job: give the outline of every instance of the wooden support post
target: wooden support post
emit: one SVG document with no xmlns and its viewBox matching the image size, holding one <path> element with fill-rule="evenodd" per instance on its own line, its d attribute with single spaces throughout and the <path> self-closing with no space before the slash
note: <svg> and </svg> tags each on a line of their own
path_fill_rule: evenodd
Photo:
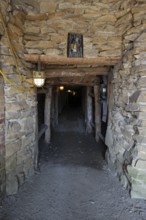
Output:
<svg viewBox="0 0 146 220">
<path fill-rule="evenodd" d="M 45 133 L 45 140 L 47 144 L 49 144 L 51 139 L 51 108 L 52 92 L 52 88 L 49 88 L 46 94 L 45 101 L 45 114 L 44 112 L 45 119 L 45 123 L 48 127 L 48 128 Z"/>
<path fill-rule="evenodd" d="M 59 112 L 58 107 L 59 109 L 58 105 L 58 101 L 59 91 L 57 87 L 55 87 L 53 91 L 51 92 L 53 92 L 52 97 L 52 112 L 51 110 L 52 123 L 51 123 L 54 129 L 58 124 L 58 110 Z"/>
<path fill-rule="evenodd" d="M 55 91 L 56 90 L 52 89 L 52 95 L 51 108 L 51 124 L 54 129 L 55 126 L 55 118 L 54 120 L 55 116 Z"/>
<path fill-rule="evenodd" d="M 55 91 L 54 102 L 54 124 L 55 126 L 58 125 L 58 107 L 59 109 L 58 102 L 58 95 L 59 91 L 57 90 Z"/>
<path fill-rule="evenodd" d="M 92 92 L 92 87 L 88 86 L 87 89 L 87 108 L 86 123 L 86 133 L 90 134 L 91 132 L 92 134 L 93 128 L 92 130 L 93 120 L 93 104 L 92 97 L 90 95 Z"/>
<path fill-rule="evenodd" d="M 94 86 L 94 95 L 95 99 L 94 97 L 95 103 L 95 138 L 98 143 L 99 140 L 99 136 L 101 132 L 101 113 L 99 100 L 100 96 L 99 98 L 100 95 L 99 90 L 99 85 L 95 85 L 97 86 Z"/>
</svg>

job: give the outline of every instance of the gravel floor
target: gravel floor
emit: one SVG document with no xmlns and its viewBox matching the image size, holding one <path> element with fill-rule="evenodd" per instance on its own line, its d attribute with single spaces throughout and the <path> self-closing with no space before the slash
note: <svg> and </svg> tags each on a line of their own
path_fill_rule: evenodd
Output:
<svg viewBox="0 0 146 220">
<path fill-rule="evenodd" d="M 6 198 L 3 204 L 0 208 L 0 220 L 108 220 L 146 220 L 146 203 L 142 200 L 134 200 L 130 199 L 128 192 L 122 188 L 117 178 L 112 175 L 108 169 L 103 159 L 103 155 L 105 148 L 102 143 L 97 144 L 92 136 L 88 136 L 84 134 L 72 132 L 65 133 L 63 132 L 56 132 L 53 136 L 52 142 L 50 146 L 41 143 L 41 150 L 40 171 L 31 179 L 24 184 L 17 195 Z"/>
</svg>

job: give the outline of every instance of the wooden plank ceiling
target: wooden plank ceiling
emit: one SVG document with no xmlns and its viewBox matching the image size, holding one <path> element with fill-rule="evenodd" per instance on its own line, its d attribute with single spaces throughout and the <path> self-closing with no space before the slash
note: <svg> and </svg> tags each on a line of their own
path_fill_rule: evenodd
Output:
<svg viewBox="0 0 146 220">
<path fill-rule="evenodd" d="M 25 59 L 27 62 L 36 63 L 36 64 L 40 61 L 42 65 L 43 71 L 45 72 L 46 80 L 46 84 L 49 85 L 73 85 L 92 86 L 97 85 L 99 82 L 99 76 L 102 75 L 107 75 L 109 72 L 110 68 L 117 64 L 120 60 L 120 57 L 108 57 L 86 58 L 71 58 L 58 56 L 56 57 L 52 57 L 45 55 L 29 54 L 25 54 Z"/>
</svg>

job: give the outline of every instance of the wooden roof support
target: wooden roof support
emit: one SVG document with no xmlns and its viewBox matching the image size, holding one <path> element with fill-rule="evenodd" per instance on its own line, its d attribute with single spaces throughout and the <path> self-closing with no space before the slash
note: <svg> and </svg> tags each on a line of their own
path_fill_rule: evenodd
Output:
<svg viewBox="0 0 146 220">
<path fill-rule="evenodd" d="M 97 85 L 97 83 L 87 82 L 65 82 L 67 81 L 61 82 L 54 81 L 50 80 L 52 81 L 48 81 L 47 80 L 46 85 L 53 86 L 63 86 L 61 85 L 66 86 L 93 86 Z"/>
<path fill-rule="evenodd" d="M 89 76 L 87 77 L 66 77 L 50 78 L 46 79 L 46 84 L 49 85 L 57 85 L 55 86 L 64 85 L 76 85 L 89 86 L 93 86 L 99 84 L 99 77 L 93 76 Z"/>
<path fill-rule="evenodd" d="M 28 54 L 23 55 L 25 56 L 26 61 L 32 62 L 33 63 L 37 63 L 40 59 L 40 62 L 47 64 L 52 64 L 59 65 L 63 64 L 66 65 L 73 65 L 86 64 L 93 65 L 95 64 L 100 66 L 104 66 L 104 65 L 108 66 L 112 66 L 116 64 L 120 61 L 120 57 L 105 57 L 87 58 L 71 58 L 59 56 L 55 56 L 51 57 L 46 55 Z"/>
<path fill-rule="evenodd" d="M 80 68 L 66 69 L 68 68 L 64 69 L 50 69 L 44 70 L 45 74 L 46 79 L 47 78 L 62 77 L 67 77 L 86 76 L 88 75 L 92 76 L 101 75 L 107 75 L 109 71 L 109 68 L 105 67 L 100 67 L 96 68 Z"/>
</svg>

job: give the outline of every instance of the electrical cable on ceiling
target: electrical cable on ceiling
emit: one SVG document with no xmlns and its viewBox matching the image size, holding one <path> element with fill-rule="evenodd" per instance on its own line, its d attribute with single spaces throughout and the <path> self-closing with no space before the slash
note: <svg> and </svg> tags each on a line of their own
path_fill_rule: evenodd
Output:
<svg viewBox="0 0 146 220">
<path fill-rule="evenodd" d="M 5 80 L 6 81 L 16 89 L 22 91 L 28 91 L 29 87 L 27 90 L 27 88 L 23 88 L 21 85 L 20 87 L 14 84 L 11 80 L 7 78 L 5 74 L 0 70 L 0 74 L 2 75 Z"/>
</svg>

